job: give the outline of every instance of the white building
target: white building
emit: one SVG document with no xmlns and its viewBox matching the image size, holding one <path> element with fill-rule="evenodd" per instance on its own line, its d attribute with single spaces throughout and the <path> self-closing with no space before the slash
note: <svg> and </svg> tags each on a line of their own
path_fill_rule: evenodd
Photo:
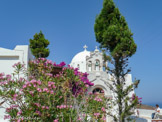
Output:
<svg viewBox="0 0 162 122">
<path fill-rule="evenodd" d="M 94 83 L 94 86 L 89 89 L 89 92 L 95 92 L 102 93 L 100 92 L 104 91 L 104 95 L 108 96 L 113 98 L 114 97 L 114 93 L 109 89 L 108 85 L 106 85 L 107 83 L 112 84 L 112 79 L 113 77 L 107 73 L 108 72 L 104 70 L 104 64 L 108 65 L 107 64 L 107 62 L 104 62 L 103 55 L 103 53 L 98 50 L 96 46 L 96 48 L 93 52 L 87 51 L 87 47 L 85 44 L 84 49 L 85 50 L 75 55 L 72 60 L 70 64 L 72 67 L 77 68 L 82 72 L 86 72 L 90 75 L 88 75 L 88 79 L 93 83 Z M 132 84 L 132 78 L 131 74 L 128 74 L 126 78 L 126 85 L 128 85 Z M 128 95 L 131 96 L 135 92 L 133 91 Z M 110 122 L 110 118 L 109 121 L 108 121 L 108 117 L 107 120 L 108 122 Z"/>
<path fill-rule="evenodd" d="M 0 48 L 0 73 L 10 74 L 14 72 L 14 68 L 12 67 L 14 64 L 19 62 L 24 63 L 26 68 L 28 68 L 28 61 L 32 60 L 33 58 L 33 57 L 30 50 L 28 45 L 20 45 L 16 46 L 13 50 L 2 48 Z M 4 119 L 5 109 L 1 107 L 0 108 L 0 122 L 4 122 L 8 120 L 4 120 L 3 117 Z"/>
<path fill-rule="evenodd" d="M 14 70 L 12 66 L 13 65 L 18 62 L 25 63 L 26 69 L 28 66 L 28 61 L 33 59 L 33 57 L 30 50 L 28 45 L 17 45 L 13 50 L 2 48 L 0 48 L 0 72 L 4 72 L 5 74 L 9 74 L 13 73 L 13 69 Z"/>
</svg>

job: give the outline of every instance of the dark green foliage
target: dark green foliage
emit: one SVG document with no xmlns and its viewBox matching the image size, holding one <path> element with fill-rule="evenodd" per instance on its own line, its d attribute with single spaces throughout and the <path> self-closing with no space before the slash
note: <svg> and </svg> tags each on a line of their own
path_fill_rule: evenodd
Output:
<svg viewBox="0 0 162 122">
<path fill-rule="evenodd" d="M 116 8 L 113 2 L 113 0 L 104 0 L 103 9 L 102 9 L 100 14 L 97 16 L 94 29 L 95 29 L 96 41 L 100 43 L 102 48 L 106 48 L 107 49 L 111 52 L 112 56 L 115 56 L 116 54 L 121 55 L 132 56 L 136 51 L 136 43 L 135 45 L 132 35 L 133 37 L 133 35 L 128 27 L 127 23 L 126 23 L 125 19 L 120 13 L 118 8 Z"/>
<path fill-rule="evenodd" d="M 42 32 L 41 30 L 40 33 L 36 34 L 38 33 L 35 34 L 33 39 L 30 39 L 30 46 L 32 54 L 36 57 L 34 58 L 45 58 L 49 56 L 49 51 L 50 53 L 49 48 L 47 48 L 49 44 L 49 41 L 46 39 L 45 38 L 43 33 Z"/>
<path fill-rule="evenodd" d="M 128 96 L 131 91 L 138 87 L 139 81 L 140 80 L 136 80 L 135 82 L 128 86 L 126 86 L 126 80 L 125 78 L 130 71 L 131 70 L 127 68 L 128 64 L 128 58 L 132 56 L 136 51 L 137 46 L 134 42 L 133 37 L 133 35 L 128 27 L 127 23 L 124 17 L 124 16 L 121 15 L 119 10 L 115 5 L 113 1 L 114 0 L 104 0 L 103 7 L 103 8 L 100 13 L 97 17 L 95 21 L 94 29 L 96 38 L 96 41 L 100 43 L 100 47 L 104 50 L 105 50 L 104 57 L 105 61 L 109 61 L 113 66 L 113 68 L 107 67 L 106 67 L 110 74 L 112 74 L 113 80 L 112 79 L 112 84 L 107 84 L 112 91 L 116 94 L 115 101 L 115 105 L 119 106 L 118 107 L 118 115 L 114 115 L 110 114 L 114 119 L 114 121 L 120 122 L 124 122 L 126 118 L 133 114 L 133 110 L 139 102 L 138 103 L 138 99 L 135 94 L 132 98 Z"/>
</svg>

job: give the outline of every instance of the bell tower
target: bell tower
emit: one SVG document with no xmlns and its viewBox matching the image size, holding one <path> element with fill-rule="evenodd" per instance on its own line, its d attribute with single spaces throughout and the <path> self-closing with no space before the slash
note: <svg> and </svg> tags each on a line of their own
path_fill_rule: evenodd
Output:
<svg viewBox="0 0 162 122">
<path fill-rule="evenodd" d="M 97 45 L 96 48 L 94 51 L 95 52 L 91 52 L 89 57 L 86 57 L 86 65 L 87 63 L 86 68 L 87 72 L 96 71 L 96 72 L 101 71 L 103 71 L 103 64 L 104 62 L 103 57 L 103 53 L 98 50 Z"/>
</svg>

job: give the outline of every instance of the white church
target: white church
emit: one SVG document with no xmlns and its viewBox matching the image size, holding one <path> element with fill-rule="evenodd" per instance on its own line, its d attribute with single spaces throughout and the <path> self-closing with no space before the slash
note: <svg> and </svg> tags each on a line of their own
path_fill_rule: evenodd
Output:
<svg viewBox="0 0 162 122">
<path fill-rule="evenodd" d="M 92 86 L 89 90 L 89 92 L 93 92 L 103 93 L 102 91 L 104 91 L 104 94 L 105 96 L 112 97 L 113 100 L 115 95 L 106 84 L 108 83 L 110 84 L 112 83 L 112 79 L 113 77 L 105 71 L 104 66 L 104 64 L 108 65 L 108 62 L 104 62 L 102 51 L 101 53 L 97 48 L 92 51 L 88 51 L 87 48 L 88 48 L 86 45 L 82 48 L 84 48 L 82 52 L 80 52 L 74 56 L 70 64 L 72 67 L 77 68 L 82 72 L 86 72 L 89 74 L 88 78 L 93 84 L 94 82 L 94 86 Z M 139 122 L 152 122 L 151 115 L 154 111 L 155 110 L 139 109 L 138 108 L 139 113 L 139 117 L 134 121 Z M 126 79 L 126 86 L 132 84 L 132 75 L 130 74 L 128 74 L 125 79 Z M 106 122 L 113 122 L 112 118 L 107 116 Z M 133 91 L 129 93 L 130 98 L 135 92 Z M 113 110 L 112 113 L 117 114 Z M 113 108 L 116 109 L 116 107 Z"/>
<path fill-rule="evenodd" d="M 83 48 L 85 49 L 81 52 L 80 52 L 74 56 L 70 64 L 70 66 L 75 67 L 73 68 L 78 68 L 80 72 L 86 72 L 90 75 L 88 75 L 88 79 L 93 83 L 94 83 L 94 87 L 93 85 L 88 91 L 89 92 L 95 93 L 95 92 L 103 94 L 108 97 L 111 97 L 113 99 L 115 95 L 109 88 L 107 84 L 112 84 L 112 79 L 113 77 L 105 70 L 104 65 L 108 65 L 108 62 L 104 62 L 103 55 L 103 53 L 98 50 L 97 47 L 96 47 L 94 51 L 88 51 L 87 48 L 89 48 L 85 45 Z M 131 74 L 128 74 L 126 78 L 126 85 L 128 85 L 132 84 L 132 78 Z M 112 118 L 107 116 L 106 122 L 113 122 Z M 134 92 L 133 90 L 129 95 L 131 97 Z M 116 114 L 115 112 L 112 114 Z M 113 108 L 116 109 L 116 107 Z"/>
<path fill-rule="evenodd" d="M 95 50 L 91 52 L 87 50 L 87 46 L 85 45 L 83 48 L 85 49 L 81 52 L 80 52 L 74 56 L 70 64 L 70 66 L 75 67 L 73 68 L 78 68 L 80 72 L 87 72 L 89 74 L 88 77 L 89 80 L 94 83 L 94 86 L 89 89 L 89 92 L 95 92 L 102 93 L 100 92 L 104 91 L 104 95 L 108 96 L 109 97 L 113 97 L 113 93 L 110 90 L 106 84 L 107 82 L 111 84 L 112 83 L 111 80 L 113 77 L 110 77 L 112 76 L 108 74 L 104 67 L 104 64 L 108 65 L 108 62 L 104 62 L 103 55 L 103 53 L 98 50 L 96 46 L 96 48 Z M 128 74 L 126 78 L 127 85 L 131 84 L 132 82 L 132 78 L 131 74 Z M 134 93 L 133 91 L 132 93 Z"/>
</svg>

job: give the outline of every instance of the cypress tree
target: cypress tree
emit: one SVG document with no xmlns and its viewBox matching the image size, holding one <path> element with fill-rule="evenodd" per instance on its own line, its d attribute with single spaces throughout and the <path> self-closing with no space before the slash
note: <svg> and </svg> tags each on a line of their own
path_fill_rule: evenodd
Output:
<svg viewBox="0 0 162 122">
<path fill-rule="evenodd" d="M 137 46 L 136 45 L 133 39 L 133 34 L 129 28 L 124 16 L 122 16 L 119 10 L 115 5 L 113 1 L 114 0 L 104 0 L 103 7 L 100 13 L 96 18 L 94 28 L 96 39 L 96 41 L 100 43 L 100 48 L 104 50 L 105 50 L 104 57 L 105 61 L 109 60 L 112 64 L 113 68 L 106 67 L 111 75 L 114 77 L 111 84 L 107 84 L 111 90 L 115 93 L 115 104 L 117 107 L 118 114 L 113 116 L 110 112 L 109 115 L 113 117 L 115 121 L 122 122 L 124 122 L 126 118 L 133 114 L 133 110 L 139 102 L 138 101 L 138 97 L 135 96 L 131 97 L 129 95 L 130 92 L 134 90 L 138 86 L 139 82 L 139 80 L 135 80 L 132 84 L 127 86 L 126 83 L 126 79 L 125 79 L 130 70 L 128 67 L 128 60 L 136 51 Z"/>
<path fill-rule="evenodd" d="M 49 49 L 50 48 L 47 48 L 50 42 L 46 39 L 45 38 L 43 33 L 42 32 L 41 30 L 40 33 L 37 34 L 37 33 L 32 37 L 34 38 L 29 40 L 30 42 L 30 48 L 32 53 L 35 57 L 36 58 L 44 58 L 48 57 L 50 52 Z"/>
</svg>

